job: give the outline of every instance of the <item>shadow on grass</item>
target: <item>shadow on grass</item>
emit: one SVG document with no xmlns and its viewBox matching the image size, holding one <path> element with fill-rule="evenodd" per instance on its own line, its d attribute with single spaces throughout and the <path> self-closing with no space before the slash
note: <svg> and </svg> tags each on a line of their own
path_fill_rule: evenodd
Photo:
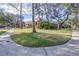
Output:
<svg viewBox="0 0 79 59">
<path fill-rule="evenodd" d="M 71 39 L 71 35 L 63 35 L 55 34 L 51 34 L 39 32 L 35 33 L 24 33 L 18 34 L 14 34 L 11 36 L 14 41 L 18 44 L 25 46 L 32 47 L 41 47 L 54 46 L 63 44 L 67 42 Z"/>
</svg>

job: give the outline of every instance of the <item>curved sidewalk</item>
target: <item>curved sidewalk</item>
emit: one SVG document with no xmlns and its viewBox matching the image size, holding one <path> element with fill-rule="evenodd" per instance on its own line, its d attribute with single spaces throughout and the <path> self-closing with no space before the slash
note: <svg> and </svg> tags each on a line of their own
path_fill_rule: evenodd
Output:
<svg viewBox="0 0 79 59">
<path fill-rule="evenodd" d="M 0 36 L 0 56 L 78 56 L 79 54 L 79 32 L 72 32 L 72 39 L 67 43 L 62 45 L 50 47 L 34 48 L 27 47 L 23 47 L 23 46 L 16 44 L 13 40 L 12 42 L 10 35 L 11 37 L 11 33 L 15 30 L 14 29 L 10 29 L 9 31 Z"/>
</svg>

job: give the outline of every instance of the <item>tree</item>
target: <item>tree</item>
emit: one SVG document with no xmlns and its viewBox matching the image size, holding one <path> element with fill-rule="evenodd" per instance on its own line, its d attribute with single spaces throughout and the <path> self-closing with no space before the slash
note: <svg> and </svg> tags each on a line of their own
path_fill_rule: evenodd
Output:
<svg viewBox="0 0 79 59">
<path fill-rule="evenodd" d="M 12 26 L 14 26 L 14 22 L 13 22 L 15 15 L 11 13 L 7 12 L 3 9 L 0 9 L 0 23 L 7 26 L 7 25 Z"/>
<path fill-rule="evenodd" d="M 55 19 L 56 20 L 58 24 L 57 25 L 58 29 L 61 27 L 64 22 L 68 20 L 68 18 L 71 13 L 70 9 L 69 8 L 69 4 L 66 8 L 66 6 L 63 5 L 65 4 L 52 3 L 38 3 L 40 4 L 36 3 L 35 6 L 35 13 L 37 14 L 34 14 L 39 16 L 37 17 L 41 20 L 43 20 L 43 16 L 46 16 L 46 18 L 48 21 L 49 23 L 50 19 Z M 65 12 L 61 14 L 62 9 L 64 11 Z M 63 16 L 63 21 L 62 19 Z M 65 5 L 67 5 L 66 3 Z M 61 23 L 61 21 L 62 21 L 62 22 Z"/>
<path fill-rule="evenodd" d="M 17 13 L 19 10 L 19 16 L 20 16 L 18 20 L 18 24 L 21 29 L 22 27 L 22 18 L 23 20 L 22 12 L 26 13 L 25 12 L 25 11 L 22 10 L 22 5 L 24 4 L 20 3 L 9 3 L 7 4 L 17 10 Z M 18 9 L 18 7 L 19 7 L 19 8 Z"/>
<path fill-rule="evenodd" d="M 35 17 L 35 16 L 34 12 L 35 14 L 34 9 L 35 4 L 33 2 L 32 4 L 32 24 L 33 22 L 32 26 L 33 24 L 32 28 L 32 32 L 35 33 L 36 32 L 35 25 L 35 19 L 34 21 Z"/>
<path fill-rule="evenodd" d="M 44 10 L 45 12 L 44 7 L 44 3 L 35 3 L 35 7 L 34 5 L 35 11 L 35 16 L 38 16 L 38 18 L 41 22 L 43 20 Z"/>
<path fill-rule="evenodd" d="M 57 23 L 58 30 L 61 26 L 62 28 L 62 24 L 65 24 L 63 23 L 67 21 L 70 14 L 71 14 L 71 9 L 70 11 L 69 7 L 66 7 L 65 9 L 64 5 L 60 4 L 57 4 L 53 5 L 52 11 L 51 18 L 56 19 Z M 63 11 L 63 12 L 62 13 L 62 11 Z"/>
<path fill-rule="evenodd" d="M 77 25 L 79 24 L 79 3 L 72 3 L 71 5 L 72 11 L 75 15 L 75 17 L 72 21 L 72 22 L 75 26 L 75 29 L 77 29 Z"/>
<path fill-rule="evenodd" d="M 20 28 L 22 28 L 22 3 L 20 3 Z"/>
</svg>

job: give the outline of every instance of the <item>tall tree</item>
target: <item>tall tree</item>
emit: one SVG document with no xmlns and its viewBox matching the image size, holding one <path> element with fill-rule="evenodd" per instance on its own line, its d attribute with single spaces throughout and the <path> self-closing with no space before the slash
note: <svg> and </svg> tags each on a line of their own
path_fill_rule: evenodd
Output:
<svg viewBox="0 0 79 59">
<path fill-rule="evenodd" d="M 20 22 L 19 20 L 20 24 L 20 28 L 22 28 L 22 3 L 20 3 Z"/>
<path fill-rule="evenodd" d="M 72 11 L 75 15 L 75 18 L 72 22 L 74 23 L 75 27 L 76 30 L 77 28 L 78 23 L 79 25 L 79 3 L 72 3 L 71 5 Z"/>
<path fill-rule="evenodd" d="M 57 24 L 58 30 L 62 24 L 66 21 L 67 21 L 70 14 L 70 11 L 68 7 L 69 7 L 69 4 L 67 8 L 67 6 L 64 6 L 64 4 L 52 3 L 38 3 L 40 4 L 36 3 L 35 6 L 36 6 L 35 9 L 36 10 L 35 13 L 37 13 L 36 16 L 37 14 L 39 19 L 43 19 L 43 15 L 45 17 L 46 15 L 46 20 L 50 21 L 51 18 L 56 20 L 57 22 Z M 61 14 L 62 10 L 64 10 L 64 13 Z M 63 21 L 61 22 L 62 19 L 60 18 L 64 17 Z M 65 5 L 67 5 L 66 3 Z"/>
<path fill-rule="evenodd" d="M 57 28 L 59 29 L 64 22 L 68 19 L 69 14 L 68 9 L 65 9 L 63 5 L 59 4 L 52 4 L 53 7 L 51 7 L 51 12 L 52 10 L 51 14 L 51 18 L 56 20 L 57 22 Z M 62 22 L 61 23 L 61 21 L 62 21 Z"/>
<path fill-rule="evenodd" d="M 22 11 L 23 6 L 22 8 L 23 3 L 8 3 L 8 5 L 14 8 L 15 9 L 17 9 L 15 10 L 19 13 L 19 17 L 20 16 L 18 20 L 18 24 L 19 26 L 18 27 L 22 28 L 22 18 L 23 20 L 22 12 L 26 13 L 23 9 Z M 19 7 L 19 8 L 18 9 L 18 7 Z M 18 12 L 18 11 L 19 11 L 20 12 Z"/>
<path fill-rule="evenodd" d="M 33 24 L 32 28 L 32 32 L 35 33 L 36 32 L 35 25 L 35 19 L 34 21 L 35 17 L 35 16 L 34 12 L 35 14 L 34 9 L 35 3 L 32 3 L 32 24 L 33 22 L 32 26 Z"/>
</svg>

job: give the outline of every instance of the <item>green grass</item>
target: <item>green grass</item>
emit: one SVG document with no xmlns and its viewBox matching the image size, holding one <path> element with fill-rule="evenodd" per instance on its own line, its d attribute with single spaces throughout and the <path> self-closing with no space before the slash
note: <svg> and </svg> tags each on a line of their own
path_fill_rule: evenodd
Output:
<svg viewBox="0 0 79 59">
<path fill-rule="evenodd" d="M 6 32 L 8 30 L 4 29 L 0 29 L 0 35 Z"/>
<path fill-rule="evenodd" d="M 68 41 L 71 39 L 71 31 L 66 29 L 54 30 L 47 30 L 37 29 L 37 33 L 32 33 L 31 29 L 32 31 L 31 27 L 30 29 L 17 29 L 19 28 L 15 29 L 14 33 L 12 35 L 12 39 L 17 43 L 24 46 L 33 47 L 41 47 L 54 46 L 66 43 Z"/>
</svg>

